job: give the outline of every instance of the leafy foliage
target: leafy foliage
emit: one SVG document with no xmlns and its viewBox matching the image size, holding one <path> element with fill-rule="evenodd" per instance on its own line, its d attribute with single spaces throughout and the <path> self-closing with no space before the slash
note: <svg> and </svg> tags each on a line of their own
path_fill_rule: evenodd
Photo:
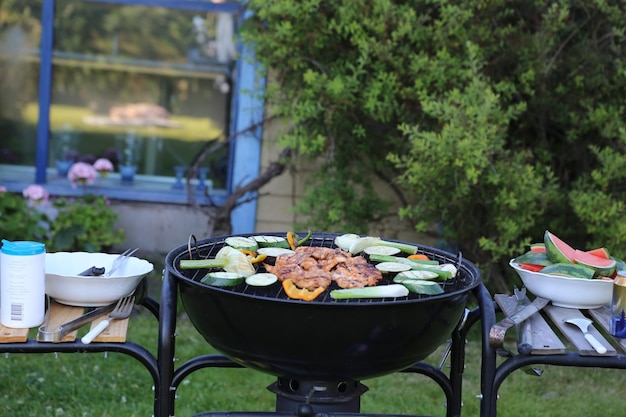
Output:
<svg viewBox="0 0 626 417">
<path fill-rule="evenodd" d="M 365 192 L 363 174 L 378 175 L 403 190 L 401 215 L 413 220 L 419 232 L 438 224 L 447 240 L 455 243 L 466 256 L 484 267 L 482 271 L 499 278 L 510 272 L 506 262 L 542 236 L 548 228 L 579 248 L 606 246 L 618 257 L 626 251 L 624 196 L 625 154 L 624 95 L 626 9 L 603 0 L 565 0 L 557 2 L 496 0 L 492 2 L 415 0 L 339 0 L 267 1 L 251 0 L 248 5 L 254 13 L 243 29 L 244 39 L 256 45 L 258 58 L 274 72 L 275 83 L 265 92 L 274 112 L 293 121 L 293 128 L 280 138 L 282 146 L 294 148 L 298 154 L 325 160 L 299 211 L 313 215 L 311 228 L 363 229 L 388 207 L 378 204 L 376 194 Z"/>
<path fill-rule="evenodd" d="M 44 236 L 45 228 L 42 222 L 44 217 L 36 208 L 29 205 L 27 201 L 20 195 L 4 191 L 0 191 L 0 228 L 1 234 L 0 238 L 10 241 L 23 240 L 27 238 L 30 240 L 38 241 Z"/>
</svg>

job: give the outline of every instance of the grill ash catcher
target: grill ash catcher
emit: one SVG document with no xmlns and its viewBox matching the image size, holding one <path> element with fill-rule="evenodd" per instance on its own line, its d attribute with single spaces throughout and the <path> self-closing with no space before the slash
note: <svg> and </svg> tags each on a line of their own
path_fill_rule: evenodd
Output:
<svg viewBox="0 0 626 417">
<path fill-rule="evenodd" d="M 457 277 L 444 282 L 444 294 L 427 296 L 412 293 L 400 299 L 366 299 L 334 300 L 325 293 L 312 301 L 292 300 L 285 295 L 280 284 L 267 288 L 251 288 L 243 284 L 236 287 L 212 287 L 199 282 L 206 270 L 180 270 L 180 259 L 212 258 L 224 245 L 225 236 L 196 242 L 176 248 L 166 255 L 160 306 L 158 360 L 162 382 L 158 396 L 161 410 L 169 410 L 168 417 L 174 415 L 176 389 L 190 373 L 203 368 L 251 368 L 278 378 L 267 389 L 276 395 L 276 412 L 244 412 L 232 411 L 204 413 L 197 416 L 215 417 L 298 416 L 360 414 L 360 397 L 369 390 L 360 381 L 397 372 L 410 372 L 425 375 L 439 385 L 446 396 L 446 417 L 460 416 L 464 349 L 468 330 L 485 310 L 480 305 L 493 306 L 491 296 L 481 282 L 481 274 L 475 265 L 458 255 L 425 246 L 418 246 L 418 251 L 443 263 L 454 263 L 458 270 Z M 209 354 L 189 359 L 174 370 L 176 317 L 179 299 L 194 327 L 219 354 Z M 314 233 L 306 245 L 332 248 L 336 234 Z M 421 361 L 447 342 L 450 347 L 437 367 Z M 479 305 L 470 312 L 467 308 L 470 293 L 474 296 Z M 264 233 L 263 235 L 285 236 L 284 233 Z M 483 336 L 482 344 L 489 340 Z"/>
</svg>

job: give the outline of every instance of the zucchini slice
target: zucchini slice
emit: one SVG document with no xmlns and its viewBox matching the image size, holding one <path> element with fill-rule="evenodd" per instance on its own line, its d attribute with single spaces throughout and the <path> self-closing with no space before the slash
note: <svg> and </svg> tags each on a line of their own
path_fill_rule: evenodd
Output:
<svg viewBox="0 0 626 417">
<path fill-rule="evenodd" d="M 242 275 L 237 273 L 222 271 L 216 272 L 210 272 L 205 275 L 201 280 L 204 284 L 224 287 L 235 286 L 241 284 L 246 278 Z"/>
<path fill-rule="evenodd" d="M 443 294 L 444 292 L 443 288 L 437 283 L 432 281 L 422 280 L 404 280 L 401 284 L 405 286 L 410 292 L 421 294 L 430 295 L 434 295 Z"/>
<path fill-rule="evenodd" d="M 362 251 L 365 253 L 369 255 L 383 255 L 392 256 L 397 254 L 401 252 L 399 248 L 387 246 L 368 246 Z"/>
<path fill-rule="evenodd" d="M 259 247 L 259 248 L 263 248 L 272 247 L 289 249 L 289 244 L 286 239 L 286 238 L 278 236 L 266 235 L 259 236 L 251 236 L 250 239 L 256 241 Z"/>
<path fill-rule="evenodd" d="M 276 275 L 271 273 L 256 273 L 245 278 L 246 285 L 255 286 L 268 286 L 275 283 L 279 280 Z"/>
<path fill-rule="evenodd" d="M 375 265 L 376 268 L 383 273 L 394 273 L 406 271 L 410 271 L 412 266 L 397 262 L 382 262 Z"/>
<path fill-rule="evenodd" d="M 276 247 L 266 247 L 264 248 L 259 248 L 257 251 L 258 254 L 263 254 L 267 255 L 268 259 L 270 257 L 276 257 L 287 254 L 293 254 L 294 252 L 293 250 L 284 248 Z"/>
<path fill-rule="evenodd" d="M 396 279 L 401 280 L 429 280 L 438 278 L 439 274 L 436 272 L 428 270 L 410 270 L 408 271 L 401 272 L 394 278 L 394 282 Z"/>
<path fill-rule="evenodd" d="M 240 249 L 255 252 L 259 249 L 258 243 L 253 239 L 245 237 L 239 237 L 235 236 L 233 237 L 227 237 L 224 242 L 229 246 L 230 246 L 236 249 Z"/>
</svg>

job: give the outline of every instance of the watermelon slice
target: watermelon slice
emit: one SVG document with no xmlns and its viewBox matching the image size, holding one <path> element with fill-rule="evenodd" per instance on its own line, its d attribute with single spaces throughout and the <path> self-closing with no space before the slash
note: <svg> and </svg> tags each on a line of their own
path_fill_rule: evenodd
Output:
<svg viewBox="0 0 626 417">
<path fill-rule="evenodd" d="M 615 272 L 617 266 L 617 262 L 613 259 L 609 259 L 589 253 L 584 251 L 576 250 L 574 255 L 574 259 L 575 263 L 581 265 L 594 269 L 596 272 L 596 276 L 603 277 L 611 277 Z"/>
<path fill-rule="evenodd" d="M 547 230 L 546 229 L 544 236 L 544 243 L 546 250 L 547 257 L 554 263 L 574 263 L 574 255 L 576 250 L 563 241 L 559 238 Z"/>
<path fill-rule="evenodd" d="M 530 245 L 530 251 L 534 253 L 544 253 L 546 252 L 545 245 L 544 243 L 534 243 Z"/>
<path fill-rule="evenodd" d="M 602 247 L 587 251 L 587 253 L 601 257 L 606 259 L 610 259 L 611 257 L 609 252 L 606 248 Z"/>
</svg>

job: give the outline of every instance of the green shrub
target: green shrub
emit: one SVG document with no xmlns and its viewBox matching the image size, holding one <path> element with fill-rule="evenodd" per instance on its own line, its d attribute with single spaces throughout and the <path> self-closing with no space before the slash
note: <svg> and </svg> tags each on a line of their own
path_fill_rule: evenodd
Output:
<svg viewBox="0 0 626 417">
<path fill-rule="evenodd" d="M 258 59 L 274 73 L 265 94 L 273 114 L 289 119 L 292 128 L 278 139 L 283 146 L 295 149 L 294 154 L 323 160 L 298 210 L 310 216 L 309 229 L 363 231 L 388 208 L 362 184 L 366 175 L 375 175 L 387 182 L 405 204 L 399 214 L 413 221 L 418 232 L 438 225 L 444 239 L 461 248 L 464 256 L 482 266 L 485 278 L 497 277 L 501 288 L 508 286 L 503 278 L 513 278 L 507 261 L 541 238 L 547 228 L 581 249 L 604 246 L 621 258 L 626 250 L 626 218 L 624 185 L 626 154 L 625 96 L 626 8 L 599 0 L 566 0 L 557 2 L 500 0 L 488 2 L 411 0 L 400 2 L 389 0 L 278 0 L 271 2 L 252 0 L 248 4 L 254 15 L 243 29 L 243 38 L 255 46 Z"/>
</svg>

